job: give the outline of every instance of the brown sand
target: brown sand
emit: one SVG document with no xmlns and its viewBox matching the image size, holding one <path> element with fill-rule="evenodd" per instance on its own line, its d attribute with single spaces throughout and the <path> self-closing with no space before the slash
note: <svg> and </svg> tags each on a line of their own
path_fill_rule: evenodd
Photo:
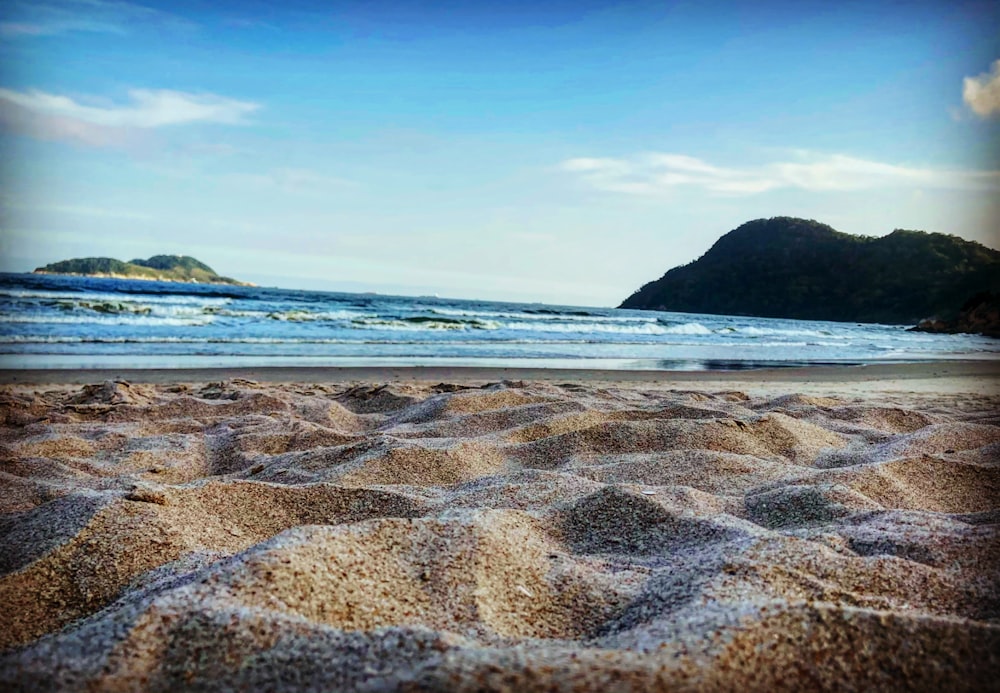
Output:
<svg viewBox="0 0 1000 693">
<path fill-rule="evenodd" d="M 378 373 L 365 382 L 353 370 L 300 382 L 255 382 L 245 370 L 218 381 L 175 382 L 153 371 L 81 386 L 82 372 L 55 383 L 51 374 L 4 373 L 0 407 L 0 686 L 7 690 L 605 690 L 1000 689 L 1000 424 L 995 367 L 929 363 L 921 367 L 775 373 L 574 377 L 553 371 L 533 380 L 490 382 L 486 371 L 452 372 L 448 383 L 424 379 L 425 371 Z"/>
</svg>

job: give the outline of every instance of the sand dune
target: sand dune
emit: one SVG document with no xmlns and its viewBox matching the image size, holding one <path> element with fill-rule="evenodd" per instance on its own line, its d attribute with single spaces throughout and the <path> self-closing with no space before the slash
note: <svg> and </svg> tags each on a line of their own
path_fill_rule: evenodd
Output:
<svg viewBox="0 0 1000 693">
<path fill-rule="evenodd" d="M 108 382 L 80 387 L 8 387 L 0 399 L 0 685 L 9 690 L 174 690 L 181 688 L 300 690 L 579 690 L 868 688 L 994 690 L 1000 677 L 1000 437 L 993 397 L 925 396 L 834 396 L 710 389 L 510 381 L 490 384 L 265 384 L 235 379 L 219 383 L 184 385 Z"/>
</svg>

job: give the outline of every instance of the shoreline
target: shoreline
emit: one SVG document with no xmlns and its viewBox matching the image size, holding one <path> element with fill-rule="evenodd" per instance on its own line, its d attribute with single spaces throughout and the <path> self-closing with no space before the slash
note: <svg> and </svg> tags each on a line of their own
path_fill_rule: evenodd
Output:
<svg viewBox="0 0 1000 693">
<path fill-rule="evenodd" d="M 94 273 L 90 274 L 33 270 L 29 272 L 11 274 L 23 274 L 88 278 L 130 280 L 171 283 L 205 285 L 210 286 L 237 286 L 257 288 L 256 284 L 236 280 L 228 281 L 201 281 L 194 279 L 169 278 L 161 276 L 147 276 L 127 275 L 116 273 Z"/>
<path fill-rule="evenodd" d="M 82 384 L 112 380 L 157 384 L 176 382 L 206 382 L 237 378 L 265 382 L 339 382 L 362 381 L 402 382 L 445 381 L 470 382 L 510 380 L 657 383 L 706 383 L 733 382 L 755 384 L 859 383 L 863 382 L 953 379 L 1000 379 L 1000 362 L 984 361 L 929 361 L 918 363 L 877 364 L 843 366 L 815 366 L 728 370 L 678 371 L 585 369 L 509 368 L 462 366 L 412 366 L 398 367 L 376 366 L 322 367 L 310 366 L 178 368 L 0 369 L 0 385 L 53 384 Z"/>
</svg>

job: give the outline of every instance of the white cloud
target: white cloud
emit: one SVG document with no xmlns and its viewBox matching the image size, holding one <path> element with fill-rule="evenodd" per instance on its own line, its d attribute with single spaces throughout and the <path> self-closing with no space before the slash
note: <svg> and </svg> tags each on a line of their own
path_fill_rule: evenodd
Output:
<svg viewBox="0 0 1000 693">
<path fill-rule="evenodd" d="M 231 99 L 211 94 L 195 94 L 166 90 L 132 90 L 128 92 L 132 103 L 128 105 L 90 106 L 80 103 L 69 97 L 33 90 L 25 93 L 0 88 L 0 101 L 12 103 L 39 115 L 61 117 L 101 126 L 136 128 L 154 128 L 169 125 L 197 122 L 238 123 L 248 114 L 259 108 L 258 104 Z"/>
<path fill-rule="evenodd" d="M 258 104 L 205 93 L 197 94 L 166 90 L 129 90 L 130 104 L 87 105 L 70 97 L 34 90 L 23 92 L 0 88 L 0 126 L 39 139 L 72 141 L 93 146 L 107 146 L 127 142 L 136 131 L 201 122 L 208 123 L 240 124 L 246 116 L 259 108 Z"/>
<path fill-rule="evenodd" d="M 7 9 L 8 21 L 0 22 L 0 37 L 10 38 L 60 35 L 73 32 L 83 32 L 125 35 L 142 26 L 179 30 L 192 28 L 194 24 L 167 12 L 131 3 L 113 0 L 50 0 L 46 2 L 11 2 Z"/>
<path fill-rule="evenodd" d="M 774 162 L 756 166 L 732 167 L 718 166 L 688 155 L 653 152 L 622 158 L 575 158 L 562 162 L 561 168 L 580 177 L 586 183 L 599 190 L 640 195 L 661 195 L 680 188 L 698 188 L 718 195 L 752 195 L 780 189 L 798 189 L 812 191 L 842 191 L 894 187 L 994 189 L 1000 187 L 1000 171 L 967 171 L 904 166 L 871 161 L 839 154 L 827 155 L 799 152 L 793 160 Z"/>
<path fill-rule="evenodd" d="M 963 100 L 976 115 L 985 118 L 1000 115 L 1000 59 L 992 64 L 990 72 L 981 74 L 975 77 L 965 77 L 963 81 Z"/>
</svg>

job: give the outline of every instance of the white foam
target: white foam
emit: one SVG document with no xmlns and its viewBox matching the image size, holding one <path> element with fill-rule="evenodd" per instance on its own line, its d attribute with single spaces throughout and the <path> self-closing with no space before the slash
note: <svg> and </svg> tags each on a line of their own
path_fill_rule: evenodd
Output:
<svg viewBox="0 0 1000 693">
<path fill-rule="evenodd" d="M 0 336 L 0 344 L 65 344 L 84 343 L 107 344 L 217 344 L 358 344 L 374 343 L 363 340 L 349 340 L 329 338 L 258 338 L 246 337 L 224 338 L 172 337 L 99 337 L 19 335 Z"/>
<path fill-rule="evenodd" d="M 502 324 L 504 328 L 516 331 L 541 332 L 608 333 L 643 335 L 661 335 L 672 334 L 703 335 L 712 334 L 711 330 L 699 323 L 688 323 L 677 325 L 664 325 L 658 322 L 645 322 L 637 324 L 596 322 L 564 323 L 540 321 L 536 322 L 510 322 Z"/>
<path fill-rule="evenodd" d="M 832 339 L 849 339 L 850 335 L 841 335 L 835 334 L 828 330 L 793 329 L 781 328 L 764 328 L 748 326 L 734 328 L 736 332 L 746 335 L 773 336 L 787 336 L 812 337 Z"/>
<path fill-rule="evenodd" d="M 56 301 L 129 303 L 127 302 L 206 305 L 224 305 L 231 302 L 231 298 L 224 297 L 202 296 L 194 294 L 158 294 L 136 293 L 96 292 L 83 291 L 79 292 L 32 290 L 0 289 L 0 298 L 4 297 L 20 299 L 42 299 Z"/>
<path fill-rule="evenodd" d="M 412 322 L 400 319 L 386 318 L 387 319 L 366 318 L 352 321 L 351 328 L 374 330 L 409 331 L 448 330 L 460 331 L 465 330 L 495 330 L 501 327 L 498 322 L 486 320 L 477 320 L 465 322 L 433 321 Z"/>
<path fill-rule="evenodd" d="M 713 334 L 713 331 L 699 323 L 695 322 L 678 325 L 669 326 L 665 328 L 665 332 L 669 334 L 703 335 Z"/>
<path fill-rule="evenodd" d="M 315 312 L 299 309 L 279 310 L 275 311 L 263 310 L 248 310 L 223 309 L 211 311 L 216 315 L 227 317 L 235 317 L 259 320 L 274 320 L 288 322 L 345 321 L 368 317 L 376 317 L 375 313 L 363 313 L 347 310 L 321 311 Z"/>
<path fill-rule="evenodd" d="M 554 312 L 548 313 L 506 312 L 454 309 L 434 307 L 425 308 L 426 312 L 453 317 L 457 317 L 518 320 L 536 321 L 543 323 L 554 321 L 584 322 L 589 323 L 597 321 L 615 323 L 619 322 L 646 323 L 655 323 L 659 321 L 657 317 L 628 316 L 575 315 L 567 313 Z"/>
<path fill-rule="evenodd" d="M 92 324 L 111 325 L 177 326 L 196 326 L 210 324 L 215 318 L 211 315 L 202 314 L 185 318 L 179 317 L 163 317 L 151 315 L 119 314 L 109 315 L 91 311 L 86 313 L 76 312 L 71 316 L 57 315 L 15 314 L 0 314 L 0 324 L 57 324 L 80 325 Z"/>
</svg>

